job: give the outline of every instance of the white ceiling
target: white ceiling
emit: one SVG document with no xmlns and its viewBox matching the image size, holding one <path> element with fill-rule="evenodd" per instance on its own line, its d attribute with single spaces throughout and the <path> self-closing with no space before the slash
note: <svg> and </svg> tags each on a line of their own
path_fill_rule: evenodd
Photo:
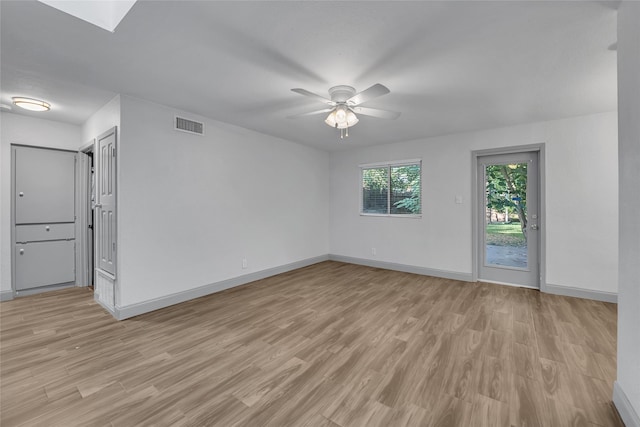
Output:
<svg viewBox="0 0 640 427">
<path fill-rule="evenodd" d="M 1 102 L 8 105 L 12 96 L 30 96 L 51 102 L 52 110 L 38 116 L 79 125 L 117 93 L 139 97 L 279 137 L 328 150 L 394 142 L 444 134 L 616 110 L 616 52 L 607 48 L 616 41 L 616 2 L 393 2 L 232 2 L 138 1 L 112 34 L 36 1 L 1 2 Z M 289 91 L 298 86 L 325 96 L 329 87 L 345 83 L 361 91 L 375 83 L 385 84 L 392 92 L 364 106 L 401 111 L 401 117 L 394 121 L 363 117 L 343 142 L 320 115 L 288 120 L 289 115 L 322 108 L 322 104 Z"/>
</svg>

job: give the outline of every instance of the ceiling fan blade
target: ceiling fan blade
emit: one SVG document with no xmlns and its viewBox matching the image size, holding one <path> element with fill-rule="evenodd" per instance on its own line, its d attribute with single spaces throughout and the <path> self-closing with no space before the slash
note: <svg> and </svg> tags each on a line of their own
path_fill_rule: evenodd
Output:
<svg viewBox="0 0 640 427">
<path fill-rule="evenodd" d="M 378 118 L 389 119 L 393 120 L 399 117 L 401 113 L 399 112 L 378 109 L 363 107 L 353 107 L 352 109 L 355 113 L 367 116 L 370 116 Z"/>
<path fill-rule="evenodd" d="M 293 92 L 306 96 L 313 98 L 322 102 L 330 105 L 334 105 L 333 101 L 329 99 L 316 94 L 304 89 L 299 88 L 295 88 L 290 90 L 294 91 Z"/>
<path fill-rule="evenodd" d="M 334 108 L 327 108 L 325 109 L 317 110 L 309 112 L 298 114 L 287 116 L 287 118 L 295 118 L 309 116 L 325 113 L 327 113 L 331 112 Z"/>
<path fill-rule="evenodd" d="M 378 97 L 386 94 L 390 92 L 388 88 L 383 85 L 378 83 L 359 93 L 350 98 L 346 102 L 350 105 L 358 105 Z"/>
</svg>

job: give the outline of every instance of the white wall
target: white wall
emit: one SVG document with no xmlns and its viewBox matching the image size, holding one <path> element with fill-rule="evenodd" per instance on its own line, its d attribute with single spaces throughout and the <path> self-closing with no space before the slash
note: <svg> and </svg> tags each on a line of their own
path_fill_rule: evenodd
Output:
<svg viewBox="0 0 640 427">
<path fill-rule="evenodd" d="M 115 126 L 120 127 L 120 115 L 121 111 L 120 104 L 120 95 L 117 95 L 89 118 L 82 126 L 82 144 L 85 145 L 92 142 L 98 136 Z"/>
<path fill-rule="evenodd" d="M 124 307 L 218 282 L 223 280 L 322 255 L 328 254 L 329 154 L 314 149 L 141 100 L 121 96 L 121 134 L 119 152 L 119 190 L 118 219 L 119 253 L 117 306 Z M 205 123 L 205 137 L 172 130 L 175 114 L 201 121 Z M 248 269 L 242 269 L 242 258 L 248 258 Z"/>
<path fill-rule="evenodd" d="M 546 220 L 547 258 L 546 283 L 612 293 L 617 292 L 618 225 L 617 220 L 617 114 L 613 112 L 575 118 L 445 136 L 395 144 L 331 153 L 331 228 L 330 248 L 331 254 L 388 262 L 469 275 L 472 271 L 471 166 L 471 151 L 476 150 L 546 142 Z M 416 158 L 423 160 L 423 214 L 421 219 L 379 217 L 363 217 L 359 215 L 359 164 Z M 454 204 L 456 194 L 462 196 L 463 204 Z M 371 247 L 376 247 L 377 255 L 371 256 Z"/>
<path fill-rule="evenodd" d="M 12 245 L 10 236 L 11 225 L 10 221 L 11 197 L 11 144 L 18 144 L 54 148 L 76 150 L 81 144 L 80 127 L 68 124 L 6 112 L 0 112 L 0 121 L 0 217 L 0 291 L 5 297 L 11 294 L 11 255 Z"/>
<path fill-rule="evenodd" d="M 618 85 L 620 192 L 620 246 L 618 324 L 617 382 L 614 388 L 614 401 L 627 426 L 640 426 L 640 313 L 640 134 L 640 3 L 623 1 L 618 12 Z"/>
</svg>

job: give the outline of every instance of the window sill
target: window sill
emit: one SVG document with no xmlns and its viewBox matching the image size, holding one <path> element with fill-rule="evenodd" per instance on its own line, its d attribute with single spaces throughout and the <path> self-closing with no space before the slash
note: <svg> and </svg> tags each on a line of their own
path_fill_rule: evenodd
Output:
<svg viewBox="0 0 640 427">
<path fill-rule="evenodd" d="M 383 217 L 404 218 L 411 218 L 415 219 L 418 218 L 422 218 L 422 214 L 384 214 L 364 213 L 360 213 L 360 216 L 375 217 Z"/>
</svg>

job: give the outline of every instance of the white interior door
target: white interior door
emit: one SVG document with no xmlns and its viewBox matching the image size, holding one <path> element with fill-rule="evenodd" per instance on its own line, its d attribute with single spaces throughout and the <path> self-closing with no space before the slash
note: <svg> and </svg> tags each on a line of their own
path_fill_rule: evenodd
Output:
<svg viewBox="0 0 640 427">
<path fill-rule="evenodd" d="M 478 201 L 478 275 L 479 280 L 539 288 L 540 278 L 539 255 L 539 176 L 537 152 L 522 152 L 524 153 L 504 154 L 478 157 L 477 163 Z"/>
<path fill-rule="evenodd" d="M 98 149 L 95 166 L 97 189 L 97 202 L 95 206 L 96 234 L 96 250 L 97 268 L 115 276 L 116 272 L 116 251 L 117 247 L 116 234 L 116 128 L 114 127 L 97 138 L 97 145 Z"/>
</svg>

